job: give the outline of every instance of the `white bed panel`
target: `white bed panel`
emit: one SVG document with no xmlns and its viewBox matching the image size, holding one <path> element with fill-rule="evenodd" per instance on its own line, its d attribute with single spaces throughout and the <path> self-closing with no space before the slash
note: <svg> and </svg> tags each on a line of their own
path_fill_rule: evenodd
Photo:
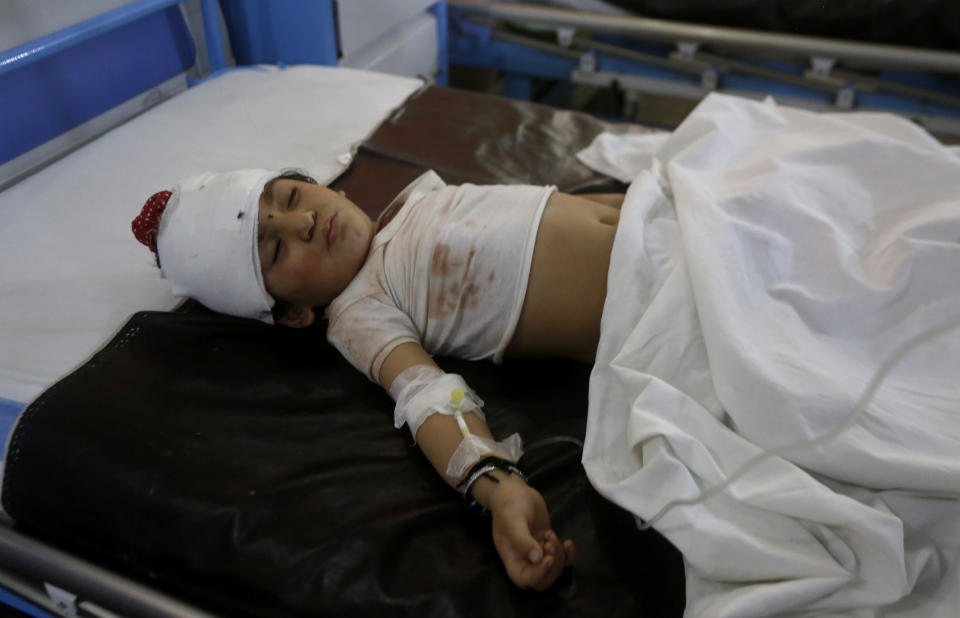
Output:
<svg viewBox="0 0 960 618">
<path fill-rule="evenodd" d="M 425 11 L 382 36 L 380 40 L 341 59 L 340 66 L 379 71 L 399 75 L 434 77 L 438 72 L 438 29 L 436 17 L 429 12 Z"/>
<path fill-rule="evenodd" d="M 131 236 L 130 223 L 151 193 L 170 187 L 181 177 L 206 170 L 224 170 L 242 167 L 304 167 L 326 182 L 345 168 L 344 155 L 422 84 L 419 80 L 341 68 L 297 66 L 282 70 L 272 67 L 236 70 L 199 85 L 141 115 L 0 194 L 0 397 L 25 402 L 95 352 L 135 310 L 169 310 L 177 304 L 148 251 Z"/>
<path fill-rule="evenodd" d="M 348 57 L 375 43 L 377 39 L 427 9 L 436 0 L 392 0 L 388 3 L 377 0 L 351 0 L 338 3 L 336 7 L 339 27 L 340 45 L 344 57 Z"/>
</svg>

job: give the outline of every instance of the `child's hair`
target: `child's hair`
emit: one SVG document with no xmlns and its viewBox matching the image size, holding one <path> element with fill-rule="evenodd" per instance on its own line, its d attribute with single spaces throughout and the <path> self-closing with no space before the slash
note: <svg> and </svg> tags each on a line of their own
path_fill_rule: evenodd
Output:
<svg viewBox="0 0 960 618">
<path fill-rule="evenodd" d="M 288 179 L 314 184 L 320 184 L 313 178 L 301 172 L 290 170 L 281 174 L 272 180 L 284 179 Z"/>
</svg>

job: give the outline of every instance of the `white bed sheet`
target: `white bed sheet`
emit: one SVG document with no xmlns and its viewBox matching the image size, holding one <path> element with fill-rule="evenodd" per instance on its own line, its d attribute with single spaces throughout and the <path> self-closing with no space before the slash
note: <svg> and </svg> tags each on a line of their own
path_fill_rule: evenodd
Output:
<svg viewBox="0 0 960 618">
<path fill-rule="evenodd" d="M 634 178 L 624 203 L 612 257 L 598 358 L 592 374 L 584 464 L 591 481 L 603 495 L 646 520 L 675 498 L 697 498 L 764 450 L 827 434 L 844 421 L 880 363 L 916 334 L 960 318 L 960 158 L 905 120 L 884 114 L 823 115 L 711 94 L 671 136 L 602 136 L 581 159 Z M 771 457 L 709 501 L 669 511 L 655 526 L 683 552 L 687 570 L 687 616 L 884 616 L 956 618 L 960 602 L 960 327 L 918 346 L 896 366 L 856 424 L 827 443 Z"/>
<path fill-rule="evenodd" d="M 169 310 L 177 304 L 148 251 L 133 238 L 129 225 L 151 193 L 170 187 L 181 177 L 202 171 L 254 167 L 275 168 L 289 166 L 306 168 L 322 182 L 330 180 L 349 163 L 345 155 L 423 83 L 417 79 L 339 68 L 296 66 L 286 68 L 260 67 L 230 71 L 193 88 L 127 122 L 47 168 L 0 194 L 0 397 L 25 403 L 88 357 L 115 332 L 128 316 L 139 310 Z"/>
</svg>

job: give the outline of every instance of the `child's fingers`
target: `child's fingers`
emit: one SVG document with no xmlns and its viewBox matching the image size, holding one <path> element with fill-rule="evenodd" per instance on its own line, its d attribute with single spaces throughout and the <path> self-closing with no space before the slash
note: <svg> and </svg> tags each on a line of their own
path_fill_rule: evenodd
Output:
<svg viewBox="0 0 960 618">
<path fill-rule="evenodd" d="M 550 553 L 556 553 L 559 559 L 565 566 L 573 563 L 576 551 L 573 541 L 568 539 L 562 542 L 553 531 L 548 531 L 544 539 L 550 543 L 548 545 Z"/>
<path fill-rule="evenodd" d="M 550 587 L 562 572 L 565 565 L 565 551 L 554 534 L 548 533 L 543 536 L 545 551 L 544 558 L 539 564 L 530 566 L 524 574 L 530 581 L 529 587 L 542 591 Z"/>
<path fill-rule="evenodd" d="M 512 579 L 520 586 L 542 591 L 550 587 L 562 571 L 565 564 L 565 553 L 555 536 L 545 535 L 542 538 L 542 553 L 540 559 L 535 563 L 529 562 L 529 558 L 525 561 L 520 561 L 517 566 L 516 575 L 511 575 Z"/>
<path fill-rule="evenodd" d="M 563 542 L 562 543 L 554 531 L 549 531 L 547 538 L 549 542 L 550 552 L 555 555 L 560 563 L 565 566 L 571 563 L 572 559 L 568 553 L 568 546 L 572 548 L 572 541 L 568 540 Z"/>
<path fill-rule="evenodd" d="M 510 572 L 511 578 L 516 584 L 523 588 L 531 588 L 540 591 L 547 589 L 555 578 L 550 575 L 557 562 L 554 556 L 544 555 L 537 564 L 531 564 L 525 561 L 518 562 L 516 574 Z M 508 573 L 511 571 L 508 565 Z"/>
<path fill-rule="evenodd" d="M 527 560 L 529 564 L 535 564 L 540 561 L 544 554 L 543 546 L 535 540 L 531 534 L 527 523 L 525 519 L 521 517 L 515 517 L 505 522 L 505 536 L 516 552 Z"/>
<path fill-rule="evenodd" d="M 552 556 L 543 555 L 538 563 L 532 564 L 526 559 L 520 557 L 504 561 L 508 574 L 517 586 L 524 588 L 531 588 L 539 590 L 544 590 L 552 580 L 548 577 L 557 560 Z"/>
<path fill-rule="evenodd" d="M 553 555 L 557 554 L 557 547 L 555 543 L 555 536 L 552 536 L 549 531 L 544 534 L 540 540 L 541 545 L 544 549 L 545 555 Z"/>
<path fill-rule="evenodd" d="M 531 563 L 528 556 L 524 556 L 517 546 L 511 547 L 511 559 L 503 560 L 509 575 L 516 585 L 522 588 L 530 588 L 540 591 L 548 589 L 560 575 L 565 567 L 572 562 L 573 543 L 571 541 L 561 542 L 554 532 L 548 531 L 540 536 L 540 547 L 542 551 L 540 558 L 536 563 Z"/>
<path fill-rule="evenodd" d="M 549 588 L 556 579 L 559 573 L 556 569 L 558 562 L 553 556 L 547 556 L 540 565 L 533 567 L 537 571 L 536 581 L 531 587 L 539 591 L 543 591 Z"/>
</svg>

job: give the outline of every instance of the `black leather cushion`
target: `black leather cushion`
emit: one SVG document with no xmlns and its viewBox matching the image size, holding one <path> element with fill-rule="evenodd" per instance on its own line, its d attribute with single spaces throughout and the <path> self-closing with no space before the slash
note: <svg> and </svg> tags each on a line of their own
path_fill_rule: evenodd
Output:
<svg viewBox="0 0 960 618">
<path fill-rule="evenodd" d="M 555 529 L 578 544 L 578 563 L 547 593 L 519 591 L 507 579 L 490 540 L 489 521 L 470 514 L 414 446 L 407 430 L 394 430 L 390 397 L 345 363 L 325 341 L 322 328 L 294 331 L 197 311 L 189 314 L 138 312 L 105 349 L 30 405 L 12 438 L 3 490 L 5 508 L 25 530 L 140 577 L 210 609 L 233 615 L 565 616 L 679 616 L 683 607 L 683 571 L 679 554 L 657 532 L 638 532 L 631 516 L 600 497 L 590 486 L 580 465 L 580 449 L 567 442 L 548 444 L 530 451 L 520 463 L 549 504 Z M 444 368 L 460 373 L 485 397 L 488 422 L 496 436 L 518 431 L 529 447 L 552 436 L 584 437 L 588 366 L 556 361 L 509 361 L 502 366 L 441 359 Z"/>
<path fill-rule="evenodd" d="M 344 193 L 374 218 L 405 185 L 427 170 L 433 168 L 447 183 L 556 185 L 560 190 L 573 193 L 623 191 L 625 186 L 582 165 L 575 157 L 576 152 L 589 144 L 602 131 L 651 131 L 639 125 L 614 125 L 582 113 L 560 110 L 541 104 L 516 101 L 481 93 L 431 86 L 418 92 L 384 122 L 359 148 L 352 165 L 330 186 Z"/>
</svg>

